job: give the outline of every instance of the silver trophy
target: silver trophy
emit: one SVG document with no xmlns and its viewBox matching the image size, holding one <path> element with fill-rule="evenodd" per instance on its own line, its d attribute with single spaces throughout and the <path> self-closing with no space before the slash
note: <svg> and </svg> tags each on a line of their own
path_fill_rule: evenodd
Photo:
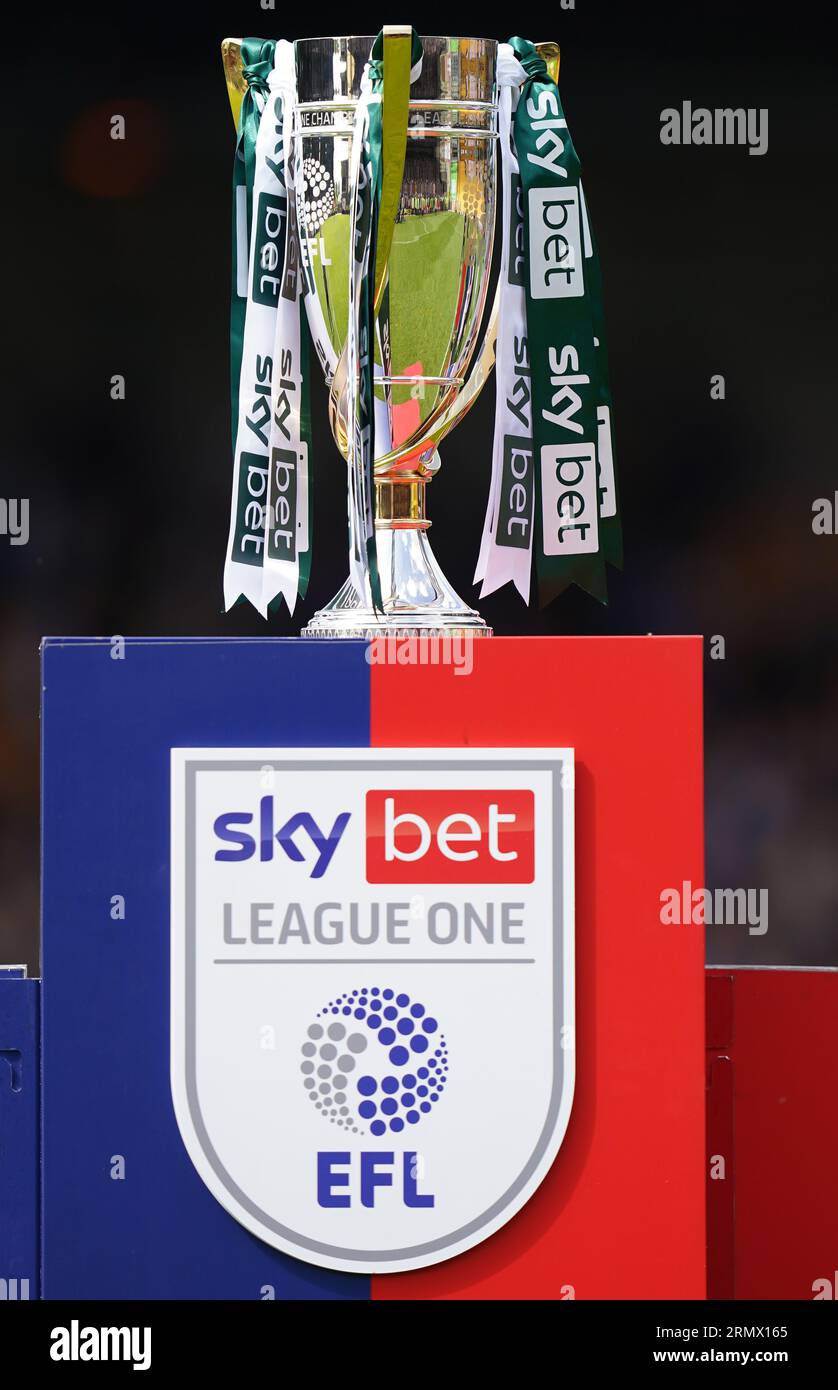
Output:
<svg viewBox="0 0 838 1390">
<path fill-rule="evenodd" d="M 450 587 L 429 545 L 426 488 L 440 467 L 439 444 L 476 399 L 493 368 L 499 301 L 498 295 L 481 334 L 490 275 L 498 182 L 497 43 L 490 39 L 425 37 L 421 72 L 410 87 L 406 153 L 384 292 L 376 302 L 374 516 L 383 613 L 374 607 L 368 578 L 349 578 L 334 599 L 314 615 L 303 635 L 366 638 L 383 634 L 490 634 L 484 620 Z M 296 211 L 309 322 L 330 390 L 330 422 L 337 447 L 347 459 L 349 399 L 345 349 L 349 325 L 349 242 L 353 191 L 352 160 L 353 131 L 362 78 L 374 40 L 365 36 L 298 39 L 295 45 L 296 91 L 293 128 Z M 221 45 L 234 119 L 245 90 L 239 39 Z M 549 42 L 536 46 L 554 76 L 558 76 L 559 46 Z"/>
<path fill-rule="evenodd" d="M 389 281 L 378 310 L 375 379 L 375 529 L 384 614 L 375 612 L 368 586 L 360 593 L 351 578 L 306 627 L 304 635 L 368 637 L 386 631 L 409 635 L 433 633 L 489 633 L 485 622 L 454 591 L 442 573 L 429 545 L 425 490 L 441 464 L 437 445 L 474 398 L 489 370 L 480 363 L 469 395 L 464 394 L 468 371 L 478 345 L 491 265 L 496 195 L 496 42 L 485 39 L 424 37 L 422 69 L 411 88 L 404 173 L 389 265 Z M 324 333 L 339 364 L 347 335 L 352 129 L 364 66 L 370 55 L 373 37 L 303 39 L 296 42 L 297 102 L 294 122 L 298 221 L 309 290 L 308 307 L 315 338 Z M 341 452 L 347 454 L 345 375 L 338 369 L 331 382 L 330 411 L 333 434 Z"/>
</svg>

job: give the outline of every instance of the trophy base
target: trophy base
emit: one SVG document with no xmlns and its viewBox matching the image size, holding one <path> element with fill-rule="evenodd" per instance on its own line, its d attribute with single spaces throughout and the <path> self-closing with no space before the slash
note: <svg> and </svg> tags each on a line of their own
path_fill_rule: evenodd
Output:
<svg viewBox="0 0 838 1390">
<path fill-rule="evenodd" d="M 383 612 L 374 610 L 368 584 L 364 594 L 359 593 L 351 578 L 347 580 L 333 600 L 315 614 L 300 635 L 315 638 L 351 638 L 369 640 L 384 636 L 405 638 L 426 636 L 445 637 L 484 637 L 492 635 L 492 630 L 474 609 L 470 608 L 449 585 L 438 566 L 423 529 L 381 527 L 376 533 Z"/>
</svg>

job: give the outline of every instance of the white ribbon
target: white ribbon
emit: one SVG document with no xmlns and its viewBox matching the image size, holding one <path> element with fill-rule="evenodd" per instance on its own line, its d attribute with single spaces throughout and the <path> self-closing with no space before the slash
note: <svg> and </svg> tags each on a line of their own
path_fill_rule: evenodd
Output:
<svg viewBox="0 0 838 1390">
<path fill-rule="evenodd" d="M 285 235 L 285 218 L 280 206 L 286 196 L 275 159 L 278 129 L 281 125 L 281 95 L 272 86 L 262 108 L 256 144 L 247 286 L 247 301 L 242 350 L 230 524 L 224 576 L 224 600 L 227 611 L 243 596 L 261 610 L 271 422 L 271 398 L 276 307 Z"/>
<path fill-rule="evenodd" d="M 348 278 L 347 389 L 348 394 L 347 415 L 348 456 L 347 463 L 350 579 L 363 604 L 371 603 L 366 546 L 374 523 L 373 499 L 368 495 L 364 458 L 368 443 L 364 433 L 370 426 L 360 420 L 360 373 L 368 354 L 374 354 L 374 342 L 369 342 L 366 323 L 361 323 L 361 301 L 364 282 L 370 274 L 371 241 L 369 223 L 365 235 L 359 224 L 364 214 L 364 204 L 368 203 L 368 219 L 373 218 L 372 195 L 368 184 L 362 184 L 362 175 L 369 181 L 371 163 L 363 157 L 369 134 L 369 108 L 373 103 L 381 101 L 381 94 L 373 92 L 368 62 L 362 76 L 360 94 L 355 113 L 351 151 L 350 182 L 351 195 Z M 363 234 L 363 245 L 358 256 L 358 242 Z"/>
<path fill-rule="evenodd" d="M 294 48 L 291 42 L 281 41 L 277 44 L 274 70 L 270 75 L 271 100 L 278 96 L 277 112 L 282 114 L 275 155 L 286 195 L 285 251 L 275 321 L 275 334 L 273 342 L 272 404 L 267 505 L 265 513 L 263 579 L 259 609 L 266 618 L 270 604 L 281 594 L 292 614 L 298 597 L 300 551 L 308 550 L 308 460 L 306 440 L 302 437 L 301 406 L 303 375 L 310 365 L 302 360 L 300 313 L 303 285 L 298 228 L 293 122 L 296 93 Z"/>
<path fill-rule="evenodd" d="M 535 482 L 532 436 L 531 372 L 528 354 L 524 250 L 523 242 L 512 244 L 513 226 L 522 237 L 524 223 L 519 213 L 513 217 L 516 187 L 520 192 L 518 164 L 512 141 L 513 99 L 527 75 L 508 43 L 498 48 L 499 124 L 503 189 L 502 212 L 503 221 L 500 278 L 500 305 L 496 355 L 496 407 L 490 491 L 474 582 L 481 583 L 481 598 L 512 580 L 525 602 L 529 602 L 534 518 Z"/>
</svg>

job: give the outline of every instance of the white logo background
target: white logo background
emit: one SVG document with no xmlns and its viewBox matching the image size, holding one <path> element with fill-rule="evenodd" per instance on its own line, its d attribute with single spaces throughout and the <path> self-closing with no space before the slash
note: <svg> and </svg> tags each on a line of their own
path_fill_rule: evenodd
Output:
<svg viewBox="0 0 838 1390">
<path fill-rule="evenodd" d="M 506 1222 L 527 1200 L 547 1172 L 564 1135 L 572 1101 L 574 1072 L 573 1033 L 573 762 L 570 750 L 182 749 L 172 751 L 172 1093 L 183 1140 L 204 1182 L 233 1217 L 275 1248 L 327 1267 L 371 1273 L 420 1268 L 469 1249 Z M 328 1123 L 302 1087 L 301 1047 L 318 1012 L 340 995 L 373 987 L 403 992 L 434 1016 L 445 1039 L 450 1066 L 439 1102 L 410 1129 L 380 1136 Z M 531 789 L 535 797 L 535 874 L 533 883 L 446 884 L 418 883 L 367 884 L 365 872 L 365 795 L 369 789 Z M 310 877 L 317 855 L 304 833 L 294 836 L 305 858 L 295 864 L 275 841 L 270 861 L 218 862 L 214 820 L 230 811 L 253 812 L 257 838 L 259 800 L 268 793 L 275 799 L 275 829 L 297 811 L 307 811 L 327 833 L 343 810 L 352 814 L 323 878 Z M 328 920 L 348 922 L 355 902 L 361 931 L 368 932 L 372 902 L 410 904 L 397 912 L 399 944 L 386 942 L 384 906 L 378 941 L 362 946 L 348 938 L 329 946 L 293 935 L 278 943 L 287 903 L 299 903 L 310 934 L 317 904 L 334 904 Z M 349 1208 L 324 1207 L 318 1204 L 317 1154 L 329 1150 L 347 1153 Z M 376 1188 L 374 1207 L 360 1204 L 360 1152 L 393 1153 L 392 1186 Z M 495 942 L 461 939 L 465 903 L 495 904 Z M 443 946 L 428 939 L 428 909 L 439 902 L 452 903 L 461 929 L 459 939 Z M 417 1153 L 417 1191 L 435 1196 L 434 1207 L 409 1207 L 402 1198 L 403 1154 Z M 520 904 L 522 943 L 497 941 L 501 902 Z M 249 940 L 252 904 L 258 908 L 260 945 Z M 230 904 L 231 942 L 223 941 L 224 904 Z M 361 1098 L 351 1090 L 353 1112 Z"/>
</svg>

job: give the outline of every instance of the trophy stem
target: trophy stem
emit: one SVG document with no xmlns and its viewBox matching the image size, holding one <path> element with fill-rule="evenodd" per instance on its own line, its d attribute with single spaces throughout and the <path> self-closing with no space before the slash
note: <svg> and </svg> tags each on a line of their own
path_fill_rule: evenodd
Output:
<svg viewBox="0 0 838 1390">
<path fill-rule="evenodd" d="M 316 613 L 301 635 L 320 638 L 358 638 L 369 640 L 381 636 L 491 636 L 491 631 L 479 614 L 461 599 L 444 577 L 428 541 L 427 532 L 431 524 L 425 513 L 426 479 L 384 479 L 375 483 L 376 539 L 383 612 L 374 610 L 368 579 L 364 583 L 364 593 L 360 593 L 350 577 L 332 601 Z"/>
</svg>

